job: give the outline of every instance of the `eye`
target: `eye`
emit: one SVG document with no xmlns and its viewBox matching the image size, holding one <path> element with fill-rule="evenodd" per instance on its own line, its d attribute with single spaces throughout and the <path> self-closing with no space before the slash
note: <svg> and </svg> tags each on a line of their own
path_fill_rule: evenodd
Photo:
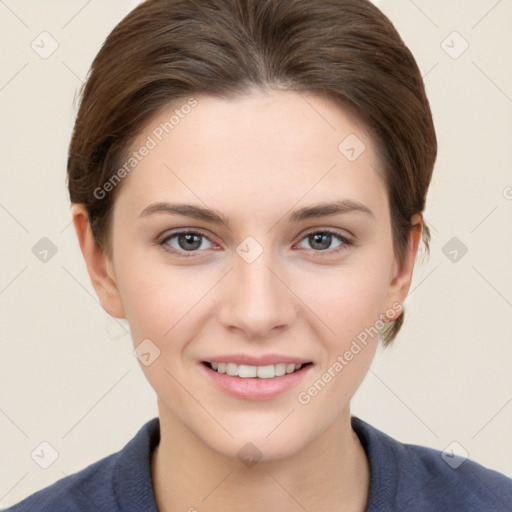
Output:
<svg viewBox="0 0 512 512">
<path fill-rule="evenodd" d="M 213 247 L 213 244 L 204 233 L 197 231 L 187 230 L 165 235 L 156 242 L 167 251 L 182 257 L 193 257 L 198 253 Z M 308 233 L 301 241 L 301 243 L 307 242 L 314 252 L 329 254 L 338 253 L 353 245 L 353 241 L 341 234 L 331 230 L 326 229 Z M 339 242 L 335 249 L 330 248 L 332 245 L 333 239 Z"/>
<path fill-rule="evenodd" d="M 190 253 L 199 252 L 199 248 L 203 250 L 210 248 L 204 246 L 204 241 L 207 241 L 211 244 L 208 239 L 203 233 L 195 231 L 181 231 L 166 236 L 159 240 L 159 244 L 166 250 L 170 252 L 179 254 L 181 256 L 187 257 L 188 255 L 182 253 Z M 175 241 L 175 244 L 170 243 Z"/>
<path fill-rule="evenodd" d="M 320 252 L 324 251 L 330 254 L 342 251 L 354 244 L 351 240 L 344 236 L 334 231 L 328 230 L 309 232 L 302 240 L 307 242 L 316 252 Z M 328 250 L 333 241 L 333 238 L 337 239 L 340 243 L 333 249 Z"/>
</svg>

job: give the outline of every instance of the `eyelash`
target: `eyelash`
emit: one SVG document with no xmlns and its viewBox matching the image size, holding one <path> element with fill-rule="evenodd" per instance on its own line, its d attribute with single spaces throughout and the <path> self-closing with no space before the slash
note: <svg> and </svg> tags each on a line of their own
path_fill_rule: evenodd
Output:
<svg viewBox="0 0 512 512">
<path fill-rule="evenodd" d="M 338 239 L 342 244 L 337 248 L 329 250 L 311 250 L 315 253 L 319 253 L 318 256 L 335 254 L 340 253 L 348 249 L 349 247 L 354 245 L 354 242 L 350 239 L 333 230 L 325 229 L 308 232 L 304 235 L 300 241 L 300 242 L 312 235 L 318 234 L 331 235 Z M 199 231 L 189 230 L 184 230 L 173 233 L 157 239 L 156 243 L 161 246 L 164 250 L 177 256 L 187 258 L 192 257 L 196 257 L 194 253 L 203 252 L 198 250 L 190 251 L 188 255 L 186 251 L 179 251 L 173 248 L 170 248 L 167 244 L 170 240 L 181 235 L 187 234 L 196 235 L 205 238 L 209 240 L 205 234 Z"/>
</svg>

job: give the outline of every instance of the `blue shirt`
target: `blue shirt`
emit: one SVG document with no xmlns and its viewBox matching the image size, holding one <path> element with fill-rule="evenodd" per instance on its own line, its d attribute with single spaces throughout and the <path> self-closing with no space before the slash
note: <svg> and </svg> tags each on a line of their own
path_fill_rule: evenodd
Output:
<svg viewBox="0 0 512 512">
<path fill-rule="evenodd" d="M 454 464 L 451 457 L 442 456 L 441 451 L 422 446 L 401 443 L 360 419 L 352 415 L 351 423 L 364 448 L 370 464 L 370 490 L 366 512 L 398 512 L 402 511 L 425 512 L 512 512 L 512 480 L 467 458 L 455 469 L 461 459 Z M 151 478 L 151 456 L 160 439 L 159 418 L 154 418 L 146 423 L 133 438 L 118 452 L 104 458 L 75 473 L 70 475 L 35 493 L 7 510 L 11 512 L 140 512 L 157 512 Z"/>
</svg>

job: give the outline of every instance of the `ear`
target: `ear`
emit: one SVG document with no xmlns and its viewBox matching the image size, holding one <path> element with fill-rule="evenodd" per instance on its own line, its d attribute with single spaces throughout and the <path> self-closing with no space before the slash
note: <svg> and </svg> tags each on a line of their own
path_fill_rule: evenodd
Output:
<svg viewBox="0 0 512 512">
<path fill-rule="evenodd" d="M 79 242 L 80 248 L 84 258 L 91 281 L 102 306 L 104 310 L 112 316 L 118 318 L 126 318 L 125 312 L 117 285 L 112 262 L 104 250 L 98 245 L 93 236 L 87 211 L 83 204 L 73 204 L 71 208 L 72 218 Z"/>
<path fill-rule="evenodd" d="M 396 320 L 400 315 L 402 311 L 403 305 L 409 291 L 412 280 L 414 265 L 420 241 L 423 223 L 423 218 L 421 214 L 415 214 L 411 219 L 411 228 L 408 235 L 408 244 L 405 256 L 403 261 L 400 265 L 396 260 L 393 266 L 393 270 L 387 296 L 387 305 L 388 311 L 395 311 L 394 316 L 384 315 L 387 321 Z M 398 303 L 401 305 L 400 310 L 392 305 Z"/>
</svg>

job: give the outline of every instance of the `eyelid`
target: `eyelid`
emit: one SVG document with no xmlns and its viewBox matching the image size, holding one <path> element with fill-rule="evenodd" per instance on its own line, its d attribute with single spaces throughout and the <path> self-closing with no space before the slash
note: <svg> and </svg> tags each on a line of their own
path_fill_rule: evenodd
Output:
<svg viewBox="0 0 512 512">
<path fill-rule="evenodd" d="M 351 233 L 345 229 L 343 231 L 339 228 L 324 227 L 320 226 L 320 227 L 307 228 L 303 233 L 304 234 L 299 235 L 301 241 L 306 237 L 312 234 L 319 233 L 325 233 L 335 235 L 350 241 L 355 242 L 355 236 Z"/>
</svg>

